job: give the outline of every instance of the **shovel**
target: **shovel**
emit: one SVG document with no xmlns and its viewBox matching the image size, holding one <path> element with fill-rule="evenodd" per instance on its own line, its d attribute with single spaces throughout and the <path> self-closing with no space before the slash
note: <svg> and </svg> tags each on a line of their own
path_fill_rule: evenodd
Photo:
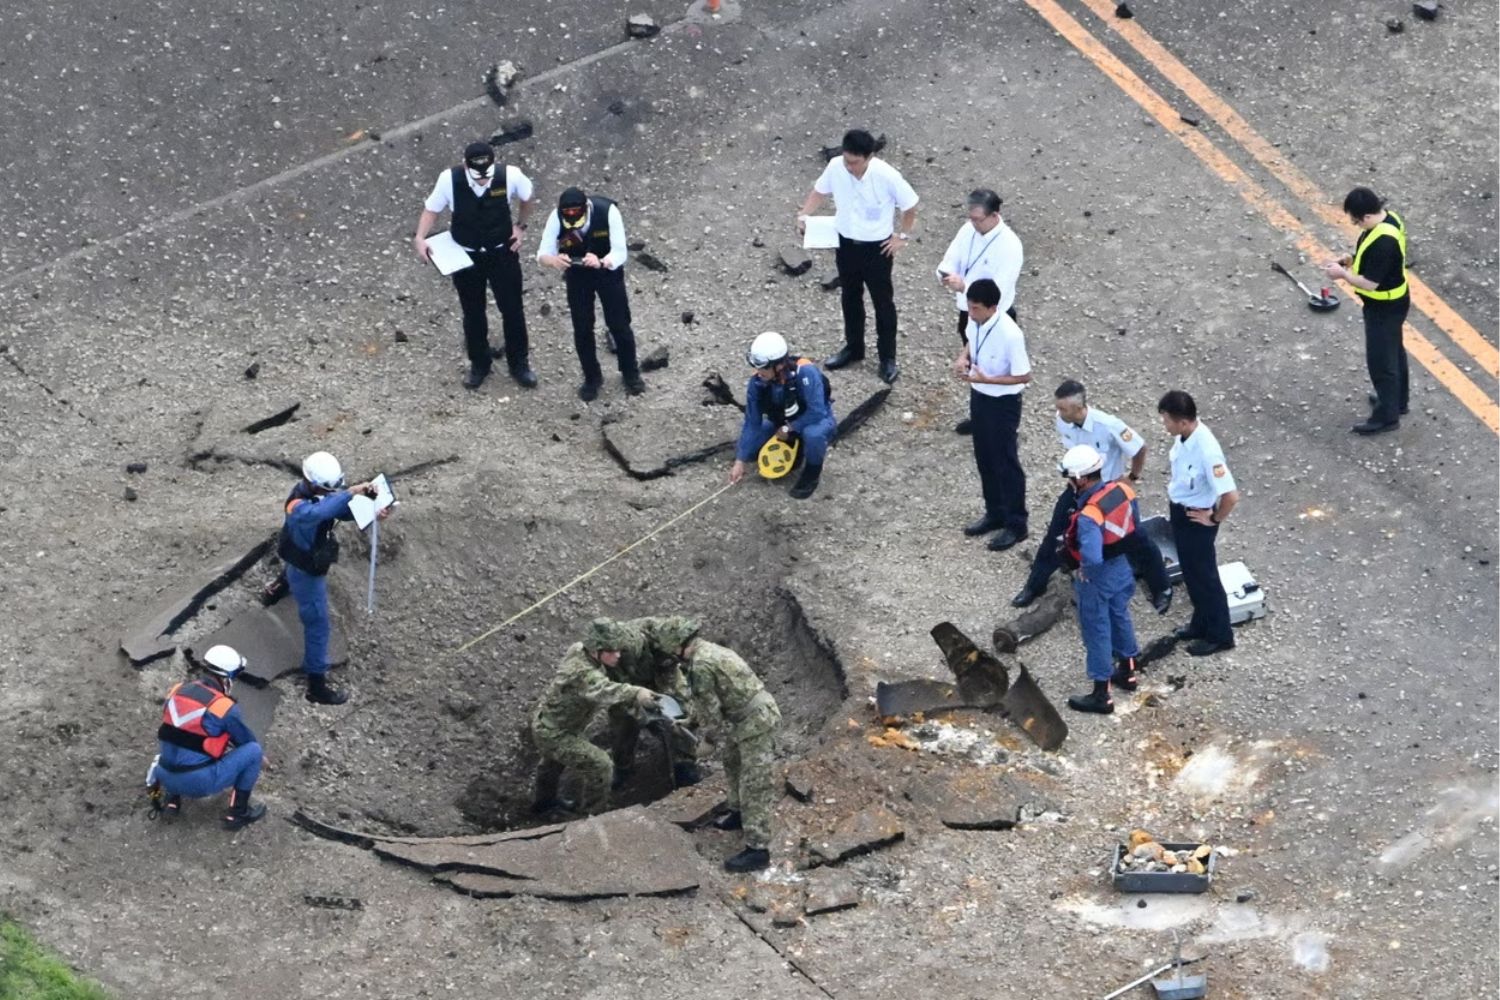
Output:
<svg viewBox="0 0 1500 1000">
<path fill-rule="evenodd" d="M 1341 300 L 1327 287 L 1322 288 L 1320 293 L 1315 293 L 1277 262 L 1272 261 L 1271 269 L 1285 276 L 1291 281 L 1306 295 L 1309 308 L 1317 312 L 1330 312 L 1338 308 Z"/>
</svg>

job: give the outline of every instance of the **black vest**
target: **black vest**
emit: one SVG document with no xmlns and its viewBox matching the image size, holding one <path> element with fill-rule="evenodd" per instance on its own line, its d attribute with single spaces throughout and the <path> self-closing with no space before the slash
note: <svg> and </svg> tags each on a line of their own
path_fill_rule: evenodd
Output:
<svg viewBox="0 0 1500 1000">
<path fill-rule="evenodd" d="M 507 246 L 513 234 L 513 225 L 508 196 L 505 165 L 496 162 L 493 177 L 484 197 L 477 196 L 469 185 L 464 166 L 458 166 L 451 169 L 453 188 L 451 234 L 455 242 L 466 248 L 491 250 Z"/>
<path fill-rule="evenodd" d="M 327 573 L 339 556 L 339 544 L 333 533 L 335 522 L 330 520 L 321 524 L 317 529 L 313 548 L 309 551 L 298 547 L 293 540 L 285 518 L 278 540 L 278 554 L 284 562 L 311 575 L 323 576 Z M 316 504 L 318 496 L 305 481 L 299 481 L 288 495 L 284 509 L 295 500 Z"/>
<path fill-rule="evenodd" d="M 615 203 L 609 199 L 596 195 L 588 197 L 592 208 L 587 223 L 582 229 L 569 230 L 560 226 L 558 245 L 560 254 L 577 260 L 592 252 L 601 260 L 611 252 L 609 225 L 609 212 Z"/>
<path fill-rule="evenodd" d="M 792 370 L 790 379 L 786 383 L 761 381 L 757 388 L 759 395 L 760 411 L 775 424 L 784 425 L 801 414 L 803 404 L 798 376 L 803 362 L 812 363 L 804 359 L 798 359 Z M 831 383 L 826 374 L 820 369 L 816 371 L 820 377 L 825 398 L 832 403 Z"/>
</svg>

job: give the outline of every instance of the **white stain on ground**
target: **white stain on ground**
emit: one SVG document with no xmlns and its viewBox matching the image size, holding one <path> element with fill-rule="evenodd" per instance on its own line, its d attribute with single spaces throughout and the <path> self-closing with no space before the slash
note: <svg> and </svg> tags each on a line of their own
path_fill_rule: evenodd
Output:
<svg viewBox="0 0 1500 1000">
<path fill-rule="evenodd" d="M 1292 938 L 1290 944 L 1293 961 L 1304 970 L 1317 974 L 1326 973 L 1330 964 L 1330 957 L 1327 947 L 1332 935 L 1317 931 L 1305 931 Z"/>
<path fill-rule="evenodd" d="M 1500 795 L 1493 784 L 1451 786 L 1442 791 L 1436 804 L 1428 810 L 1417 827 L 1388 846 L 1378 857 L 1382 866 L 1398 867 L 1409 863 L 1433 846 L 1450 849 L 1474 835 L 1482 825 L 1490 827 L 1487 835 L 1493 839 L 1495 822 L 1500 811 Z"/>
<path fill-rule="evenodd" d="M 1193 798 L 1202 801 L 1246 798 L 1260 776 L 1262 765 L 1269 760 L 1276 745 L 1274 741 L 1263 740 L 1253 743 L 1249 748 L 1238 754 L 1216 744 L 1211 744 L 1197 751 L 1182 768 L 1174 780 L 1174 785 L 1181 791 Z"/>
</svg>

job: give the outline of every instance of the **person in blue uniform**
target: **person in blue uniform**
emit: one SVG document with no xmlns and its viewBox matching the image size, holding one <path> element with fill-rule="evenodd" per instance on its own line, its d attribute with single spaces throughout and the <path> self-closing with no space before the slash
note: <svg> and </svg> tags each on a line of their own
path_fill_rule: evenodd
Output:
<svg viewBox="0 0 1500 1000">
<path fill-rule="evenodd" d="M 301 666 L 307 680 L 306 700 L 317 704 L 338 705 L 347 701 L 348 693 L 327 683 L 328 649 L 331 631 L 326 576 L 339 554 L 339 544 L 333 532 L 337 520 L 353 520 L 348 503 L 357 494 L 375 497 L 375 487 L 368 482 L 345 488 L 343 471 L 335 457 L 324 451 L 309 455 L 302 465 L 303 477 L 285 500 L 285 517 L 278 541 L 278 554 L 285 565 L 286 580 L 296 601 L 304 633 L 304 658 Z"/>
<path fill-rule="evenodd" d="M 1086 652 L 1086 670 L 1093 687 L 1089 693 L 1068 698 L 1068 706 L 1076 711 L 1110 715 L 1114 710 L 1110 684 L 1134 691 L 1138 685 L 1134 658 L 1140 653 L 1128 605 L 1134 590 L 1134 575 L 1127 552 L 1138 521 L 1138 504 L 1133 490 L 1123 481 L 1104 481 L 1101 474 L 1105 458 L 1087 443 L 1071 447 L 1064 455 L 1061 467 L 1078 499 L 1077 509 L 1070 519 L 1061 547 L 1064 564 L 1073 568 L 1079 625 Z"/>
<path fill-rule="evenodd" d="M 1185 651 L 1194 656 L 1209 655 L 1234 648 L 1227 596 L 1217 570 L 1216 539 L 1219 528 L 1235 507 L 1240 496 L 1220 445 L 1208 426 L 1199 421 L 1195 400 L 1183 390 L 1172 390 L 1162 397 L 1158 406 L 1165 430 L 1175 437 L 1170 453 L 1171 475 L 1169 483 L 1170 521 L 1184 582 L 1194 609 L 1190 623 L 1175 630 L 1178 639 L 1190 640 Z"/>
<path fill-rule="evenodd" d="M 747 361 L 755 371 L 747 384 L 744 422 L 728 480 L 737 484 L 745 474 L 747 464 L 755 461 L 761 448 L 774 436 L 782 440 L 800 439 L 800 458 L 804 463 L 802 473 L 788 494 L 795 499 L 809 499 L 819 485 L 826 453 L 837 431 L 831 405 L 831 390 L 827 378 L 810 358 L 793 358 L 785 340 L 778 332 L 767 332 L 756 337 L 747 353 Z"/>
<path fill-rule="evenodd" d="M 205 798 L 230 788 L 230 800 L 221 825 L 233 831 L 263 818 L 266 806 L 251 804 L 251 795 L 262 769 L 263 748 L 243 719 L 231 693 L 234 681 L 247 662 L 234 648 L 220 644 L 209 648 L 203 657 L 204 677 L 174 685 L 165 698 L 158 734 L 159 754 L 148 783 L 159 782 L 165 799 L 162 809 L 163 819 L 174 820 L 181 814 L 183 798 Z"/>
</svg>

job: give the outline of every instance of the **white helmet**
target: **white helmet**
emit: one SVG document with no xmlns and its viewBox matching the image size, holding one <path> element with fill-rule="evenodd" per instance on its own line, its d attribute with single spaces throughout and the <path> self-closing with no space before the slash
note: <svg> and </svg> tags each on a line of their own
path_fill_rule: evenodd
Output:
<svg viewBox="0 0 1500 1000">
<path fill-rule="evenodd" d="M 335 457 L 326 452 L 317 452 L 308 456 L 303 462 L 302 471 L 304 478 L 313 485 L 320 488 L 330 490 L 341 488 L 345 481 L 341 466 Z"/>
<path fill-rule="evenodd" d="M 788 346 L 783 336 L 776 332 L 768 331 L 757 336 L 753 341 L 746 355 L 748 364 L 755 369 L 768 367 L 786 358 L 789 351 Z"/>
<path fill-rule="evenodd" d="M 203 661 L 207 670 L 217 676 L 231 680 L 247 665 L 247 661 L 232 647 L 221 644 L 209 648 L 203 656 Z"/>
<path fill-rule="evenodd" d="M 1103 466 L 1103 458 L 1098 451 L 1089 445 L 1081 444 L 1072 447 L 1065 453 L 1059 466 L 1063 474 L 1069 478 L 1081 478 L 1099 472 Z"/>
</svg>

